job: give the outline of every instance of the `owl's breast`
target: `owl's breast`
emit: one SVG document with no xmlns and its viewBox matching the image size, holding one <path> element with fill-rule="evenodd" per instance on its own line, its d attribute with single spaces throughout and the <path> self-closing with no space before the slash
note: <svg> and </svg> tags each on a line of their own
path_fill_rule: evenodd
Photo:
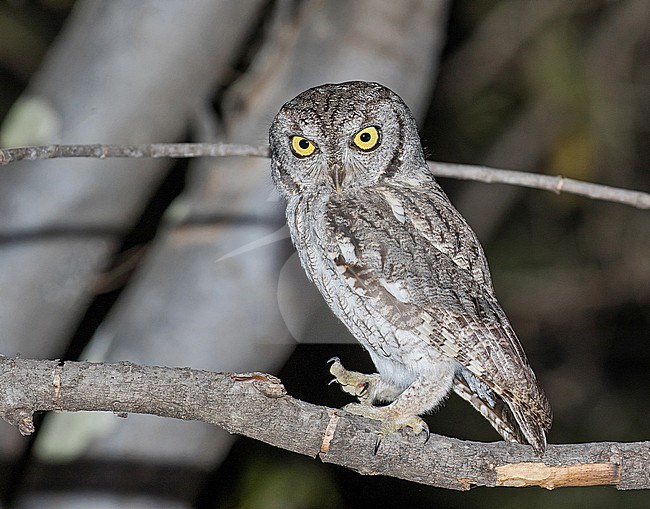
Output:
<svg viewBox="0 0 650 509">
<path fill-rule="evenodd" d="M 292 240 L 300 258 L 301 264 L 310 280 L 315 284 L 329 305 L 333 307 L 339 295 L 346 292 L 341 275 L 334 261 L 337 254 L 336 238 L 331 229 L 327 226 L 326 211 L 329 197 L 325 196 L 301 197 L 289 202 L 287 209 L 287 220 Z"/>
<path fill-rule="evenodd" d="M 301 264 L 310 280 L 320 288 L 320 281 L 326 279 L 327 274 L 331 275 L 332 266 L 328 261 L 326 254 L 331 248 L 333 240 L 330 233 L 326 227 L 325 211 L 327 204 L 327 197 L 318 196 L 314 197 L 296 196 L 288 202 L 286 212 L 287 222 L 292 240 L 300 258 Z"/>
<path fill-rule="evenodd" d="M 371 284 L 379 284 L 374 274 L 354 273 L 354 267 L 347 262 L 355 260 L 355 244 L 354 240 L 343 241 L 328 221 L 327 207 L 331 205 L 326 197 L 309 201 L 302 197 L 288 204 L 287 219 L 292 238 L 298 252 L 303 267 L 309 278 L 316 286 L 333 312 L 347 327 L 359 342 L 369 351 L 379 370 L 402 374 L 396 377 L 408 385 L 413 369 L 402 372 L 408 366 L 415 368 L 422 363 L 428 366 L 439 359 L 433 350 L 427 347 L 426 338 L 421 338 L 412 332 L 412 327 L 405 309 L 387 309 L 386 302 L 372 291 Z M 403 318 L 403 328 L 395 318 L 396 312 Z M 437 359 L 421 354 L 425 351 Z M 391 370 L 379 368 L 383 366 L 391 366 Z M 364 281 L 365 277 L 373 281 Z"/>
</svg>

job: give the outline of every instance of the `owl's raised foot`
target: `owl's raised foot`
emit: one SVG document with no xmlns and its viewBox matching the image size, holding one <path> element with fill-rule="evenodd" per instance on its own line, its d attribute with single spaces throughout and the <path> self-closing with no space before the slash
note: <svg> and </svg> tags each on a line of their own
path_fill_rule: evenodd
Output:
<svg viewBox="0 0 650 509">
<path fill-rule="evenodd" d="M 327 361 L 333 363 L 330 367 L 330 373 L 335 377 L 330 383 L 338 383 L 343 391 L 354 396 L 358 399 L 360 405 L 365 406 L 371 405 L 373 401 L 373 396 L 380 381 L 379 374 L 366 374 L 345 369 L 341 363 L 339 357 L 334 357 Z"/>
<path fill-rule="evenodd" d="M 430 434 L 428 426 L 425 421 L 416 415 L 410 415 L 401 413 L 390 405 L 379 407 L 356 403 L 352 403 L 343 407 L 344 410 L 355 415 L 363 416 L 371 419 L 380 421 L 381 425 L 377 437 L 374 448 L 374 454 L 376 454 L 384 437 L 401 429 L 406 428 L 410 429 L 413 434 L 418 435 L 425 432 L 425 443 L 428 441 Z"/>
</svg>

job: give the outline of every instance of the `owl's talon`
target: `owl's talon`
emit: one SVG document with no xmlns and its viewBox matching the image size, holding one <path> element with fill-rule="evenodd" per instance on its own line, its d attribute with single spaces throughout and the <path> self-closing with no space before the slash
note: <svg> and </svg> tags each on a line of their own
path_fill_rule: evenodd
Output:
<svg viewBox="0 0 650 509">
<path fill-rule="evenodd" d="M 340 359 L 336 356 L 332 356 L 327 362 L 329 365 L 329 363 L 338 362 L 340 363 Z"/>
<path fill-rule="evenodd" d="M 379 448 L 381 444 L 382 440 L 382 435 L 378 434 L 376 437 L 376 438 L 373 451 L 373 456 L 376 456 Z"/>
<path fill-rule="evenodd" d="M 358 385 L 362 388 L 359 390 L 358 395 L 360 398 L 364 398 L 367 394 L 368 392 L 369 382 L 364 382 Z"/>
</svg>

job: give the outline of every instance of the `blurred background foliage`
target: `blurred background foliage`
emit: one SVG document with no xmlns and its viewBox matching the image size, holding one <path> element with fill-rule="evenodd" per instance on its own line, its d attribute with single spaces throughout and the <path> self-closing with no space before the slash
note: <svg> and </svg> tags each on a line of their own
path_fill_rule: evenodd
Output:
<svg viewBox="0 0 650 509">
<path fill-rule="evenodd" d="M 509 0 L 455 0 L 451 5 L 446 46 L 428 114 L 422 128 L 423 142 L 431 159 L 535 171 L 650 192 L 650 4 L 644 0 L 578 0 L 571 2 L 521 2 Z M 510 316 L 555 410 L 555 423 L 550 442 L 624 441 L 647 440 L 650 435 L 650 230 L 648 212 L 578 197 L 517 188 L 443 180 L 443 186 L 483 239 L 500 300 Z M 549 493 L 542 490 L 480 489 L 461 494 L 390 479 L 369 478 L 241 438 L 223 464 L 196 484 L 196 494 L 183 494 L 198 506 L 223 508 L 434 507 L 649 507 L 648 493 L 620 493 L 611 488 L 574 488 Z M 72 7 L 73 0 L 3 1 L 0 5 L 0 119 L 27 85 Z M 280 374 L 291 395 L 320 404 L 343 405 L 347 399 L 327 386 L 328 376 L 321 363 L 335 353 L 360 368 L 372 369 L 369 360 L 357 345 L 300 345 Z M 494 433 L 480 416 L 455 397 L 429 420 L 432 431 L 470 439 L 495 440 Z M 488 214 L 475 204 L 482 200 L 494 201 Z"/>
<path fill-rule="evenodd" d="M 4 0 L 0 4 L 0 91 L 0 118 L 4 117 L 13 103 L 26 86 L 30 77 L 37 69 L 49 45 L 57 35 L 75 0 L 10 1 Z"/>
</svg>

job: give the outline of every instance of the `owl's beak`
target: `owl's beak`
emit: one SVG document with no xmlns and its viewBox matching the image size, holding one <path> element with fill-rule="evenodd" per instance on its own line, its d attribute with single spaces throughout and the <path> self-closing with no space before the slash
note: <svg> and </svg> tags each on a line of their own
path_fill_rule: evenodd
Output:
<svg viewBox="0 0 650 509">
<path fill-rule="evenodd" d="M 340 193 L 342 189 L 342 184 L 346 174 L 343 168 L 339 165 L 333 165 L 329 172 L 330 178 L 332 179 L 336 192 Z"/>
</svg>

